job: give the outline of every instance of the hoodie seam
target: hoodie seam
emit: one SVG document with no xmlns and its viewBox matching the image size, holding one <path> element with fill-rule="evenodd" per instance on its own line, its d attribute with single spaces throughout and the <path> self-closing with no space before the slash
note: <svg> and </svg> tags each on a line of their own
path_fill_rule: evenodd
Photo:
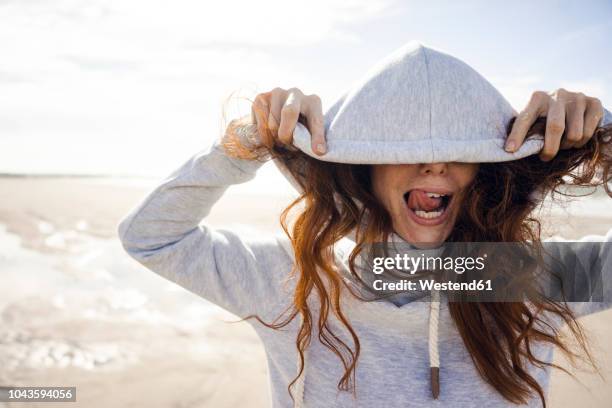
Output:
<svg viewBox="0 0 612 408">
<path fill-rule="evenodd" d="M 428 103 L 429 125 L 429 137 L 430 141 L 432 162 L 435 162 L 435 155 L 433 142 L 432 129 L 432 108 L 431 87 L 429 67 L 429 63 L 426 50 L 423 46 L 422 48 L 424 59 L 425 66 L 427 87 L 428 97 Z"/>
</svg>

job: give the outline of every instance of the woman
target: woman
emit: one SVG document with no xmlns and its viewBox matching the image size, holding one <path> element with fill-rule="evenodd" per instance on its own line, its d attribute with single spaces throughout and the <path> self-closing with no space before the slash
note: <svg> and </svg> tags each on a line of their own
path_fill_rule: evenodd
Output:
<svg viewBox="0 0 612 408">
<path fill-rule="evenodd" d="M 609 303 L 566 303 L 548 299 L 532 302 L 452 302 L 435 290 L 428 302 L 416 301 L 402 293 L 368 302 L 362 291 L 364 278 L 357 266 L 371 243 L 401 242 L 412 248 L 435 248 L 447 241 L 538 242 L 540 233 L 532 214 L 544 195 L 560 186 L 568 173 L 576 174 L 575 185 L 596 185 L 609 177 L 611 153 L 606 141 L 611 135 L 610 116 L 597 99 L 561 90 L 551 95 L 537 92 L 515 123 L 516 112 L 494 87 L 465 63 L 445 53 L 411 41 L 376 65 L 323 115 L 319 98 L 296 90 L 276 89 L 255 98 L 251 117 L 231 122 L 223 138 L 182 165 L 120 223 L 119 234 L 127 252 L 148 268 L 241 317 L 249 317 L 266 348 L 274 407 L 299 406 L 323 407 L 336 406 L 511 406 L 521 404 L 544 405 L 554 347 L 574 356 L 590 356 L 576 317 L 608 307 Z M 281 215 L 287 238 L 259 236 L 253 239 L 199 224 L 229 185 L 249 181 L 266 157 L 272 157 L 301 194 L 298 200 Z M 558 334 L 561 322 L 569 325 L 580 347 L 574 352 Z"/>
</svg>

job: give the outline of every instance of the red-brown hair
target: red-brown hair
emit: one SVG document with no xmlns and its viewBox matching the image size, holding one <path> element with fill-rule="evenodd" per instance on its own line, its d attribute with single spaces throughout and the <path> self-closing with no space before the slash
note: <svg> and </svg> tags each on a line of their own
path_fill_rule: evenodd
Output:
<svg viewBox="0 0 612 408">
<path fill-rule="evenodd" d="M 392 229 L 391 216 L 373 194 L 370 183 L 370 166 L 333 163 L 316 160 L 300 152 L 278 145 L 267 147 L 262 145 L 246 147 L 237 136 L 236 129 L 248 121 L 233 121 L 227 129 L 224 146 L 229 153 L 238 157 L 255 159 L 273 156 L 282 162 L 301 186 L 302 193 L 281 215 L 281 223 L 292 243 L 296 262 L 293 270 L 298 277 L 291 309 L 284 317 L 266 325 L 272 328 L 284 327 L 299 314 L 303 318 L 296 341 L 301 363 L 300 374 L 304 367 L 304 351 L 311 340 L 314 325 L 320 342 L 337 355 L 345 370 L 338 382 L 339 390 L 354 390 L 355 368 L 360 352 L 360 342 L 341 306 L 340 297 L 345 285 L 334 263 L 333 246 L 343 237 L 356 230 L 356 246 L 350 257 L 350 271 L 355 276 L 355 260 L 368 243 L 385 242 Z M 597 129 L 592 139 L 582 147 L 563 150 L 551 161 L 545 162 L 534 156 L 514 161 L 480 164 L 476 177 L 463 193 L 463 205 L 449 240 L 460 242 L 539 242 L 541 237 L 541 222 L 532 214 L 542 200 L 531 194 L 537 192 L 568 194 L 562 186 L 604 186 L 608 195 L 612 196 L 608 184 L 610 180 L 612 125 Z M 449 310 L 461 337 L 481 377 L 509 401 L 518 404 L 524 403 L 536 393 L 546 405 L 542 386 L 527 372 L 527 364 L 563 368 L 540 359 L 532 353 L 533 343 L 544 342 L 556 346 L 573 362 L 580 358 L 595 366 L 583 331 L 568 304 L 543 297 L 529 305 L 523 302 L 449 302 Z M 331 312 L 350 334 L 353 344 L 348 344 L 329 328 L 328 319 Z M 551 316 L 562 320 L 567 325 L 575 343 L 571 345 L 550 322 Z M 528 136 L 545 133 L 546 118 L 539 118 L 529 131 Z M 320 303 L 318 316 L 313 316 L 307 300 L 314 290 Z M 514 119 L 507 125 L 510 132 Z M 260 131 L 271 131 L 261 126 Z M 268 135 L 265 140 L 275 140 Z"/>
</svg>

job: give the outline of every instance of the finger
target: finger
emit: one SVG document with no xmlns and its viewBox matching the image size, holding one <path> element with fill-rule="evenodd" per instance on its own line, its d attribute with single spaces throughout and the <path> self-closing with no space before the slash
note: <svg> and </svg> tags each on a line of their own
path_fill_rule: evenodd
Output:
<svg viewBox="0 0 612 408">
<path fill-rule="evenodd" d="M 584 128 L 583 132 L 584 136 L 583 140 L 579 143 L 577 143 L 575 147 L 582 147 L 591 139 L 595 132 L 600 121 L 603 116 L 604 112 L 603 106 L 600 100 L 596 98 L 588 98 L 586 104 L 586 110 L 584 116 Z"/>
<path fill-rule="evenodd" d="M 565 136 L 562 141 L 560 147 L 563 149 L 573 148 L 576 144 L 581 142 L 584 136 L 584 118 L 586 107 L 586 96 L 581 93 L 577 93 L 566 105 L 566 127 Z"/>
<path fill-rule="evenodd" d="M 295 88 L 289 89 L 287 98 L 281 110 L 281 119 L 278 132 L 278 136 L 280 141 L 285 144 L 291 144 L 293 140 L 293 131 L 298 121 L 300 112 L 303 95 L 299 89 Z"/>
<path fill-rule="evenodd" d="M 271 92 L 270 105 L 270 109 L 268 119 L 268 126 L 273 135 L 277 133 L 280 122 L 280 117 L 281 111 L 287 92 L 281 88 L 274 88 Z"/>
<path fill-rule="evenodd" d="M 308 128 L 311 134 L 311 145 L 312 151 L 319 155 L 322 155 L 326 153 L 327 149 L 324 131 L 324 119 L 321 100 L 319 96 L 313 94 L 305 97 L 302 110 L 306 116 L 307 120 Z"/>
<path fill-rule="evenodd" d="M 505 150 L 509 152 L 514 152 L 519 149 L 523 142 L 529 129 L 533 124 L 541 113 L 546 110 L 550 96 L 542 91 L 535 91 L 532 95 L 528 104 L 525 109 L 520 112 L 515 121 L 505 144 Z"/>
<path fill-rule="evenodd" d="M 544 142 L 544 146 L 539 155 L 540 158 L 544 161 L 548 161 L 555 157 L 560 147 L 561 138 L 565 129 L 565 104 L 562 99 L 553 99 L 547 114 L 546 128 Z"/>
<path fill-rule="evenodd" d="M 269 113 L 269 104 L 270 92 L 266 93 L 262 93 L 257 95 L 252 105 L 251 114 L 256 124 L 260 142 L 268 148 L 273 148 L 273 137 L 267 125 Z"/>
</svg>

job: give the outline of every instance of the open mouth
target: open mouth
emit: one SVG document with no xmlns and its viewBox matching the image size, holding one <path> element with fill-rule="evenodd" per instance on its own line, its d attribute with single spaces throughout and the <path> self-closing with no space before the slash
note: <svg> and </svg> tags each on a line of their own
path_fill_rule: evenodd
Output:
<svg viewBox="0 0 612 408">
<path fill-rule="evenodd" d="M 437 191 L 429 191 L 421 189 L 414 189 L 404 193 L 404 198 L 410 214 L 414 220 L 421 224 L 428 225 L 434 225 L 444 221 L 447 215 L 449 206 L 453 197 L 452 193 L 445 193 Z"/>
</svg>

